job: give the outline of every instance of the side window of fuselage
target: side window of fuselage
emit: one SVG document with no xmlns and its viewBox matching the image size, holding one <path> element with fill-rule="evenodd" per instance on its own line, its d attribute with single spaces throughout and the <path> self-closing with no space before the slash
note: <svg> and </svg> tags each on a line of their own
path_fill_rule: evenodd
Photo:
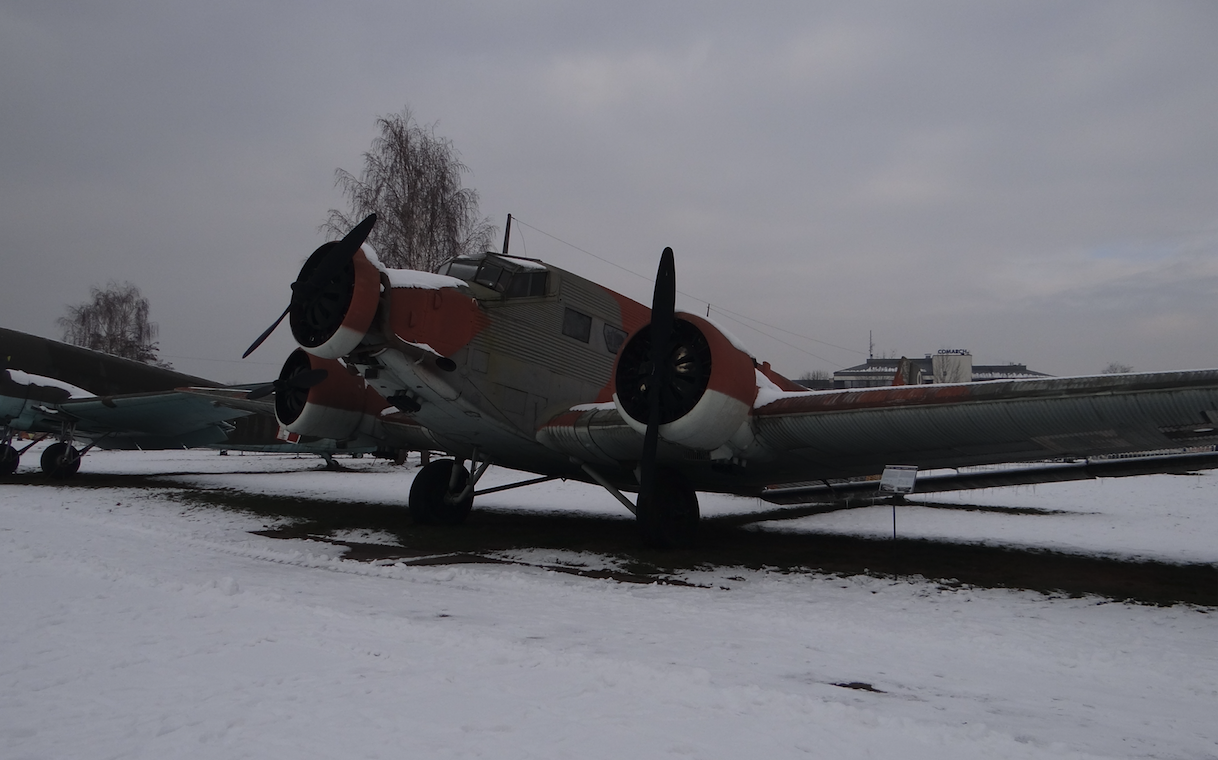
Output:
<svg viewBox="0 0 1218 760">
<path fill-rule="evenodd" d="M 610 354 L 616 355 L 628 334 L 625 331 L 607 323 L 603 327 L 603 335 L 606 348 Z"/>
<path fill-rule="evenodd" d="M 515 272 L 504 294 L 509 298 L 546 296 L 547 271 L 534 271 L 527 270 Z"/>
<path fill-rule="evenodd" d="M 591 333 L 592 317 L 569 308 L 565 308 L 562 329 L 563 334 L 586 343 L 590 341 Z"/>
</svg>

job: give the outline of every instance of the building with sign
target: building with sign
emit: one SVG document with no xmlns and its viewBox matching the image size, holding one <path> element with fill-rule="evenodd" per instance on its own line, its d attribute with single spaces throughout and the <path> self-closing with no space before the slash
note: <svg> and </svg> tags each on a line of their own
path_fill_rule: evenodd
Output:
<svg viewBox="0 0 1218 760">
<path fill-rule="evenodd" d="M 1012 363 L 992 365 L 974 365 L 971 352 L 963 349 L 944 349 L 934 354 L 927 354 L 922 358 L 871 358 L 865 363 L 837 371 L 833 375 L 833 387 L 837 389 L 892 386 L 899 371 L 903 373 L 904 384 L 952 383 L 1015 379 L 1030 379 L 1051 376 L 1044 373 L 1030 370 L 1023 364 Z M 902 372 L 902 362 L 906 363 Z"/>
</svg>

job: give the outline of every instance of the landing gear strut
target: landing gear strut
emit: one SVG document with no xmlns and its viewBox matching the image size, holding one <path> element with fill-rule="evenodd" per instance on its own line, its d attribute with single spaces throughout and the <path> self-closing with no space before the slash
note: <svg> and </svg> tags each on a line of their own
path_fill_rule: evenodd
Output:
<svg viewBox="0 0 1218 760">
<path fill-rule="evenodd" d="M 3 443 L 0 443 L 0 477 L 10 475 L 14 473 L 18 467 L 20 456 L 19 452 L 11 445 L 11 439 L 6 437 Z"/>
<path fill-rule="evenodd" d="M 410 516 L 416 524 L 427 525 L 431 524 L 452 525 L 463 523 L 472 508 L 473 496 L 472 488 L 466 488 L 471 474 L 464 466 L 451 459 L 444 459 L 431 462 L 422 468 L 416 475 L 410 490 L 408 505 Z"/>
<path fill-rule="evenodd" d="M 645 543 L 649 546 L 661 549 L 679 549 L 693 546 L 700 518 L 700 512 L 696 492 L 680 472 L 665 468 L 657 468 L 654 491 L 648 497 L 640 493 L 636 509 L 636 518 Z"/>
</svg>

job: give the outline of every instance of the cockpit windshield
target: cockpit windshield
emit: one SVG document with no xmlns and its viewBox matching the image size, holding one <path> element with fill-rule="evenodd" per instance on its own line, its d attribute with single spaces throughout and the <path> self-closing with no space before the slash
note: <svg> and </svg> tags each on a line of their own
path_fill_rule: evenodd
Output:
<svg viewBox="0 0 1218 760">
<path fill-rule="evenodd" d="M 478 269 L 480 262 L 463 259 L 456 259 L 450 263 L 444 273 L 450 276 L 464 280 L 468 282 L 472 281 Z"/>
<path fill-rule="evenodd" d="M 451 262 L 444 273 L 450 276 L 481 285 L 504 294 L 507 298 L 533 297 L 546 295 L 548 272 L 544 267 L 531 261 L 506 259 L 488 254 L 481 258 L 458 258 Z"/>
</svg>

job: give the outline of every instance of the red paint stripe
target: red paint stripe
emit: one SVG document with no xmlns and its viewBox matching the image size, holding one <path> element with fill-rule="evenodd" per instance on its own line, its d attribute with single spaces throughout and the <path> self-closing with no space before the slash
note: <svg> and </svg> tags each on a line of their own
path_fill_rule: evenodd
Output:
<svg viewBox="0 0 1218 760">
<path fill-rule="evenodd" d="M 897 407 L 911 405 L 929 405 L 959 402 L 970 397 L 973 393 L 968 386 L 960 385 L 937 386 L 933 385 L 918 385 L 863 389 L 779 399 L 756 410 L 756 414 L 760 416 L 841 411 L 859 409 Z"/>
</svg>

